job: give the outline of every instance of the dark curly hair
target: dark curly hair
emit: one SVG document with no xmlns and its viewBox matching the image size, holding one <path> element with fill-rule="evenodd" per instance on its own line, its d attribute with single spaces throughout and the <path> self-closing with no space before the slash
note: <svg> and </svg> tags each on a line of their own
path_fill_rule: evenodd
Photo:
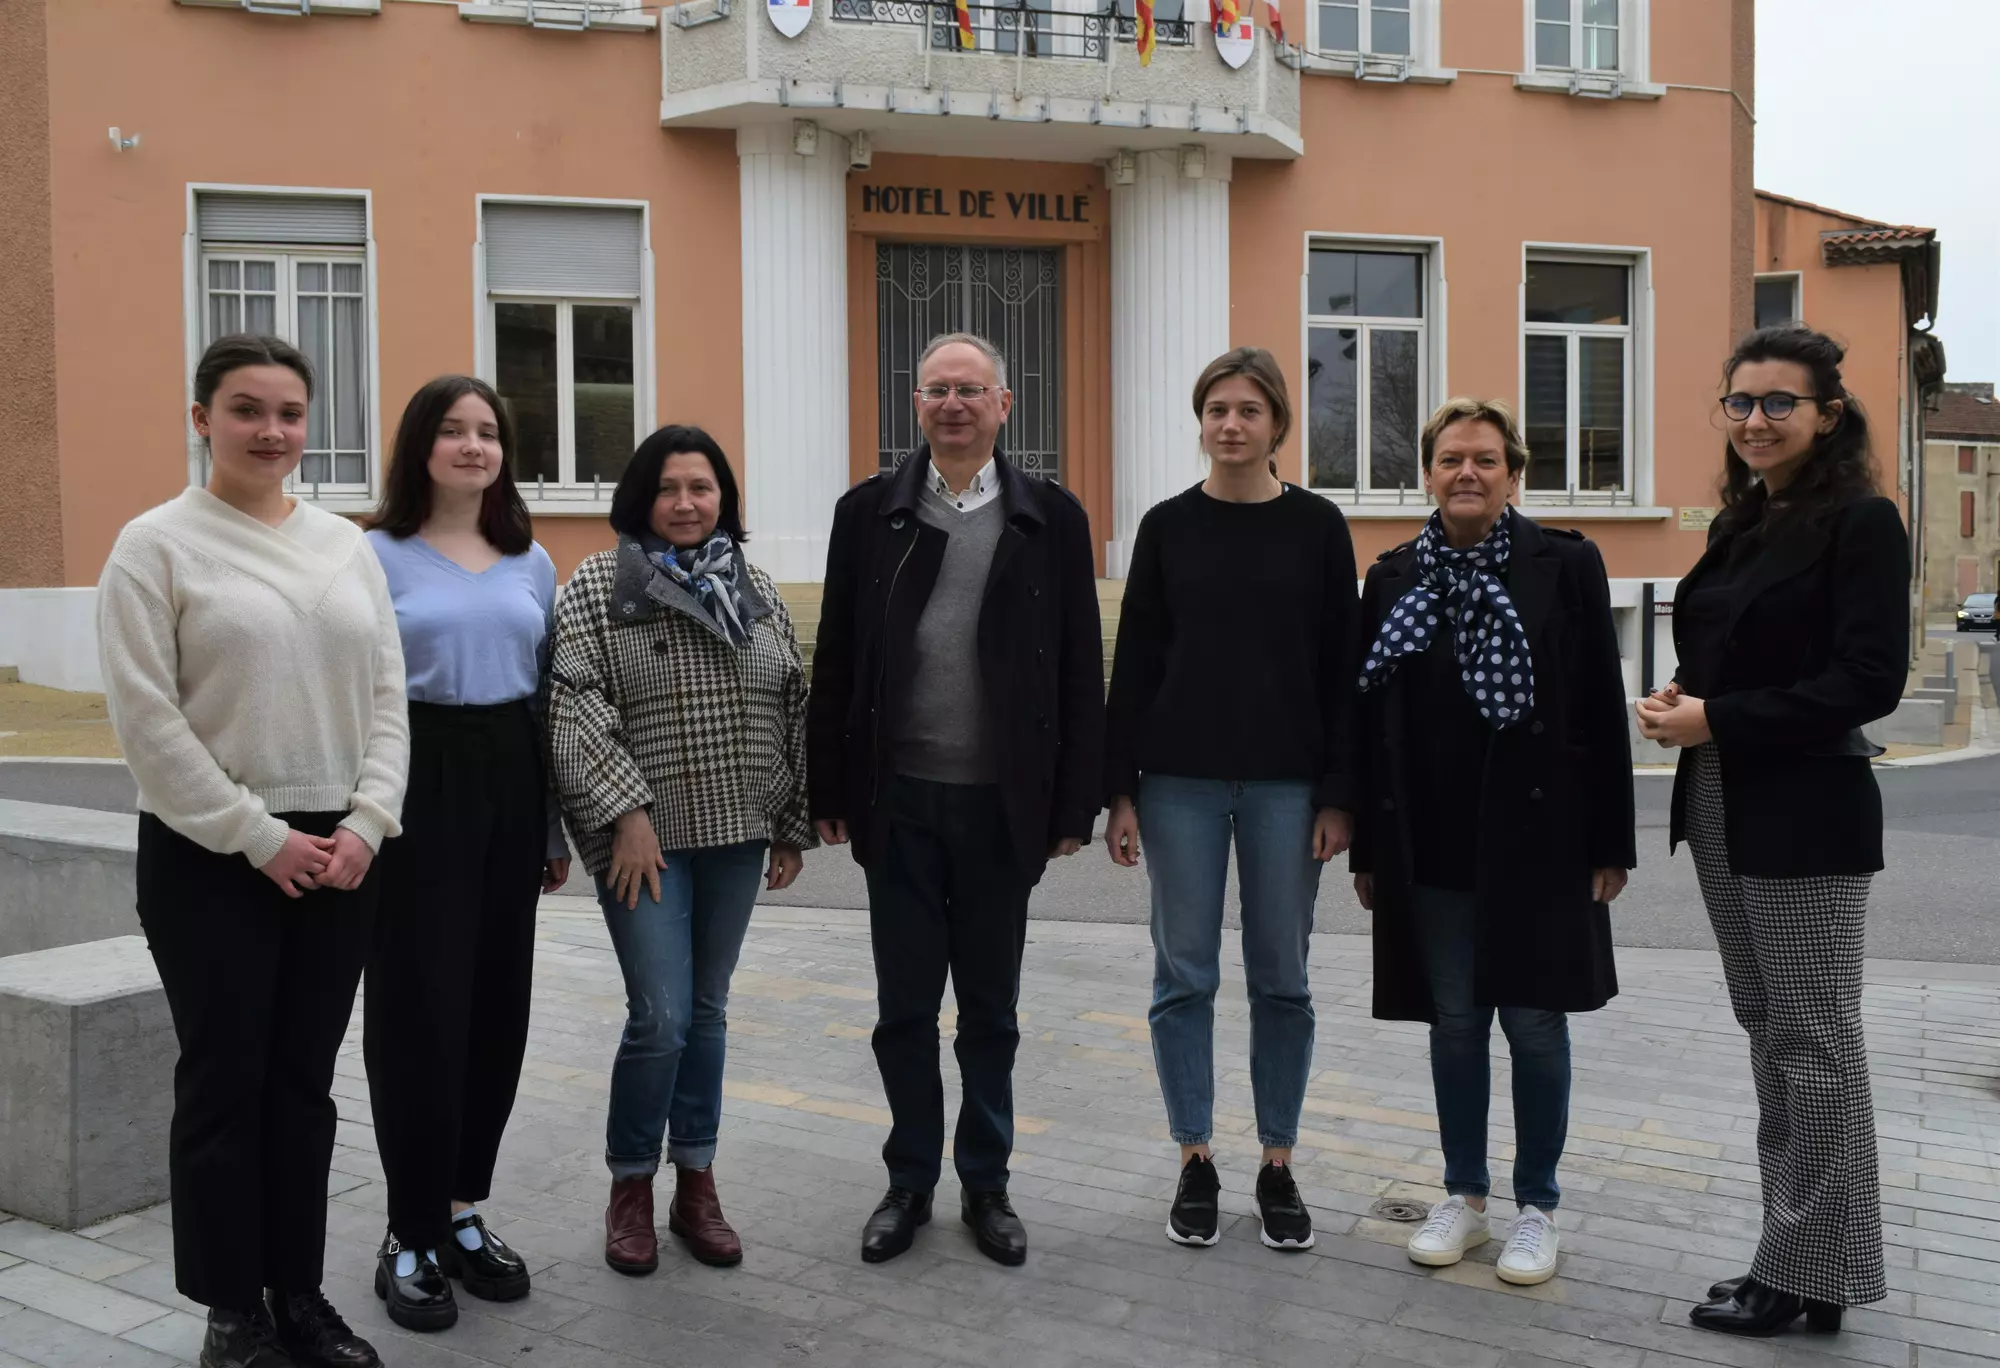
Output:
<svg viewBox="0 0 2000 1368">
<path fill-rule="evenodd" d="M 1733 444 L 1725 440 L 1725 469 L 1717 527 L 1725 532 L 1796 517 L 1815 522 L 1851 502 L 1879 493 L 1878 476 L 1866 414 L 1855 397 L 1845 389 L 1840 369 L 1846 348 L 1826 335 L 1795 322 L 1754 330 L 1740 341 L 1724 368 L 1725 390 L 1741 365 L 1768 360 L 1800 364 L 1811 376 L 1813 396 L 1822 407 L 1838 400 L 1841 406 L 1832 429 L 1816 436 L 1794 476 L 1776 499 L 1736 452 Z"/>
</svg>

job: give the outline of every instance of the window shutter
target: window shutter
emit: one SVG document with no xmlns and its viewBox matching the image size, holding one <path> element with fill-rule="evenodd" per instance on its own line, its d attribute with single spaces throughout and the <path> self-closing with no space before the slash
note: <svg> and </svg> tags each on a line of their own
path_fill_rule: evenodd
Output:
<svg viewBox="0 0 2000 1368">
<path fill-rule="evenodd" d="M 577 205 L 489 203 L 484 206 L 484 237 L 488 291 L 501 294 L 516 292 L 636 298 L 641 294 L 643 239 L 641 211 L 635 208 Z"/>
<path fill-rule="evenodd" d="M 366 202 L 360 197 L 246 194 L 201 192 L 197 198 L 197 226 L 202 242 L 278 243 L 320 245 L 363 245 L 367 239 Z"/>
</svg>

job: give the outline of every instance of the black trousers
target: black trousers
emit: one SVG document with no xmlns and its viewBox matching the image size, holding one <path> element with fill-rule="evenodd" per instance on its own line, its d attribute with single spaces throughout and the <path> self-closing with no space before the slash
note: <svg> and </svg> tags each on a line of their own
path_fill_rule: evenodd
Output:
<svg viewBox="0 0 2000 1368">
<path fill-rule="evenodd" d="M 354 892 L 317 890 L 293 900 L 240 855 L 218 855 L 181 836 L 151 814 L 140 814 L 136 866 L 138 914 L 162 980 L 180 1045 L 169 1153 L 177 1289 L 197 1304 L 241 1310 L 257 1305 L 264 1290 L 313 1291 L 322 1281 L 330 1162 L 338 1117 L 329 1089 L 367 951 L 379 888 L 379 862 Z M 344 814 L 282 814 L 297 830 L 328 837 Z"/>
<path fill-rule="evenodd" d="M 488 1197 L 501 1141 L 515 1099 L 528 1033 L 536 909 L 547 851 L 546 786 L 537 724 L 526 704 L 450 707 L 410 703 L 411 763 L 401 835 L 383 846 L 382 906 L 368 963 L 364 1009 L 364 1049 L 376 1135 L 387 1182 L 389 1228 L 407 1249 L 433 1249 L 449 1237 L 452 1199 L 475 1203 Z"/>
<path fill-rule="evenodd" d="M 954 1164 L 965 1191 L 1005 1190 L 1014 1135 L 1012 1073 L 1019 1037 L 1016 1015 L 1028 900 L 1035 880 L 1017 866 L 998 787 L 945 784 L 899 776 L 889 782 L 881 816 L 888 828 L 884 853 L 866 869 L 879 1015 L 872 1042 L 894 1121 L 883 1152 L 891 1184 L 927 1193 L 935 1187 L 941 1168 L 944 1126 L 938 1018 L 948 972 L 957 1002 L 956 1056 L 961 1071 L 962 1099 L 954 1146 Z"/>
</svg>

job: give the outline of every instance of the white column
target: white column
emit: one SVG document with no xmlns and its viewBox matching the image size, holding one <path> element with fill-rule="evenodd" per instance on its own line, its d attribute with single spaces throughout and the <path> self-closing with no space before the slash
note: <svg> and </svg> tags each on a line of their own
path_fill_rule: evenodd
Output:
<svg viewBox="0 0 2000 1368">
<path fill-rule="evenodd" d="M 746 556 L 782 583 L 823 579 L 833 505 L 849 485 L 849 399 L 846 206 L 847 141 L 820 128 L 812 156 L 795 152 L 792 123 L 738 130 L 742 237 L 745 523 L 751 537 Z"/>
<path fill-rule="evenodd" d="M 1113 187 L 1111 269 L 1113 414 L 1113 526 L 1107 546 L 1107 573 L 1114 578 L 1125 577 L 1139 523 L 1148 508 L 1203 478 L 1206 469 L 1199 450 L 1199 424 L 1191 410 L 1191 388 L 1205 366 L 1229 347 L 1229 157 L 1210 149 L 1198 163 L 1185 165 L 1179 151 L 1139 152 L 1133 184 Z"/>
</svg>

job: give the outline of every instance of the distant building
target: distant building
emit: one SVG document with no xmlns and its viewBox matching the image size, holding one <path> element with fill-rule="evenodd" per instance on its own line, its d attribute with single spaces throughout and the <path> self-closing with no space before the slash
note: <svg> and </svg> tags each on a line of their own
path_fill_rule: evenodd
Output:
<svg viewBox="0 0 2000 1368">
<path fill-rule="evenodd" d="M 1951 610 L 1968 593 L 2000 591 L 2000 408 L 1992 382 L 1944 384 L 1926 424 L 1925 475 L 1928 505 L 1923 603 L 1926 613 Z"/>
</svg>

